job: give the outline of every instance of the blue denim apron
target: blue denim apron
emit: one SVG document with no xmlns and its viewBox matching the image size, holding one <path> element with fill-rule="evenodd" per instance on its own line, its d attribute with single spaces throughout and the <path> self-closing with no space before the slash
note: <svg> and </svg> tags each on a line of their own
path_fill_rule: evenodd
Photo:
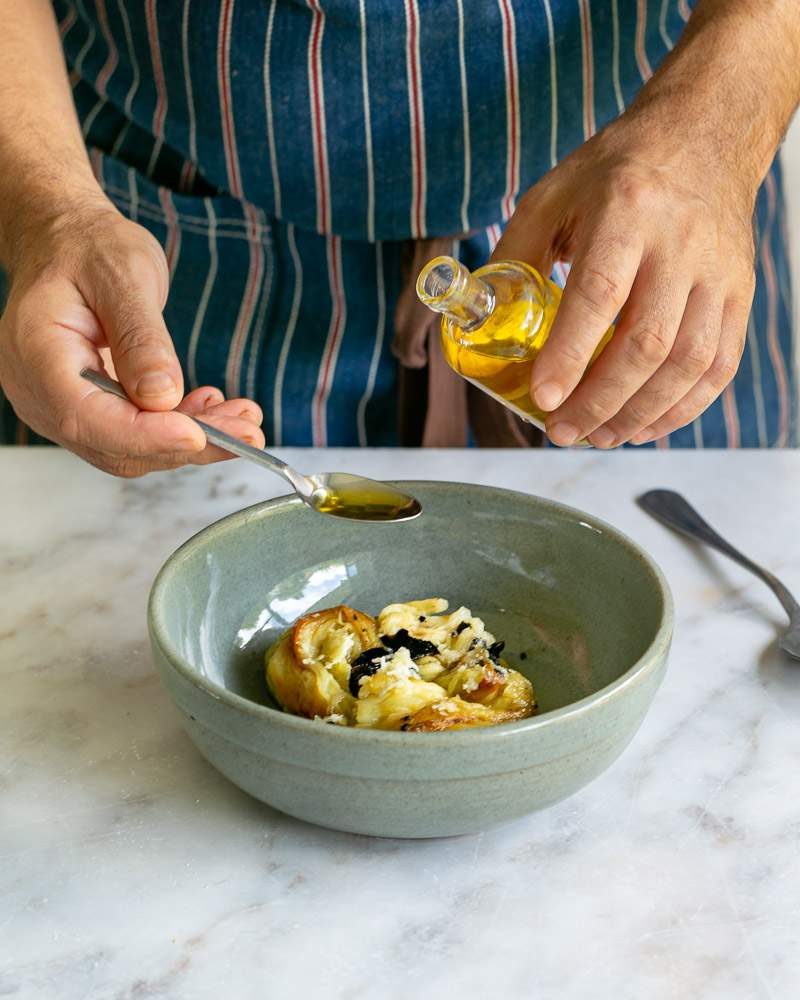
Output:
<svg viewBox="0 0 800 1000">
<path fill-rule="evenodd" d="M 485 261 L 521 193 L 564 156 L 623 110 L 681 34 L 691 10 L 683 0 L 263 0 L 54 0 L 82 130 L 100 183 L 122 213 L 146 227 L 164 244 L 172 277 L 166 317 L 190 386 L 213 383 L 232 395 L 248 395 L 263 405 L 268 443 L 291 445 L 391 445 L 397 443 L 397 367 L 391 353 L 394 308 L 401 285 L 403 240 L 454 235 L 457 252 L 472 267 Z M 767 447 L 795 444 L 795 397 L 790 286 L 780 168 L 776 161 L 759 195 L 757 209 L 757 288 L 742 366 L 734 383 L 701 418 L 658 444 L 662 447 Z M 0 440 L 33 440 L 5 405 Z"/>
</svg>

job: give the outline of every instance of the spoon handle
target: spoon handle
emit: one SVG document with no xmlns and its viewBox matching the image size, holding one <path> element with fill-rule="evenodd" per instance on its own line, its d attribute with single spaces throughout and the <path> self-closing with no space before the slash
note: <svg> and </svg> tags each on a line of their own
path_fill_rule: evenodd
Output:
<svg viewBox="0 0 800 1000">
<path fill-rule="evenodd" d="M 279 475 L 289 482 L 293 489 L 300 491 L 299 486 L 307 486 L 309 493 L 313 491 L 313 485 L 304 482 L 299 484 L 293 477 L 304 480 L 305 479 L 279 459 L 262 450 L 243 442 L 195 417 L 188 415 L 203 431 L 210 442 L 238 456 L 254 462 L 274 473 Z M 129 401 L 129 397 L 120 383 L 92 369 L 81 370 L 81 376 L 98 388 Z"/>
<path fill-rule="evenodd" d="M 757 576 L 772 589 L 789 615 L 794 617 L 800 610 L 800 606 L 788 589 L 774 575 L 752 561 L 718 534 L 681 495 L 674 491 L 662 489 L 648 491 L 636 500 L 641 508 L 668 526 L 695 540 L 699 540 L 725 555 Z"/>
</svg>

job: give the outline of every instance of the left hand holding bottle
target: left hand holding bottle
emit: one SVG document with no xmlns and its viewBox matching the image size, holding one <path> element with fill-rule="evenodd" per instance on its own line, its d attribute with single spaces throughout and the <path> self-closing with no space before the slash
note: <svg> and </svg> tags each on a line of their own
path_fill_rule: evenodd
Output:
<svg viewBox="0 0 800 1000">
<path fill-rule="evenodd" d="M 721 88 L 738 85 L 723 67 L 742 67 L 741 50 L 728 55 L 733 39 L 743 43 L 748 22 L 718 15 L 713 0 L 697 26 L 691 23 L 685 42 L 624 115 L 565 159 L 522 197 L 492 259 L 524 259 L 547 276 L 556 259 L 573 263 L 552 333 L 532 368 L 532 398 L 548 414 L 547 435 L 564 447 L 586 437 L 598 448 L 650 441 L 691 422 L 713 402 L 733 378 L 742 356 L 754 290 L 753 214 L 757 192 L 783 132 L 780 123 L 760 120 L 756 139 L 751 105 L 739 123 L 729 101 L 720 99 Z M 585 379 L 581 380 L 598 342 L 616 319 L 616 333 Z M 774 103 L 774 117 L 795 106 L 793 93 Z"/>
</svg>

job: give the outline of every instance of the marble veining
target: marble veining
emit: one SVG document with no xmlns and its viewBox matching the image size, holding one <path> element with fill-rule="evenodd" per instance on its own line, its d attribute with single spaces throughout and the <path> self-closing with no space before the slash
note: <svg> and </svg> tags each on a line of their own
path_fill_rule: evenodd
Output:
<svg viewBox="0 0 800 1000">
<path fill-rule="evenodd" d="M 647 487 L 668 486 L 682 490 L 719 529 L 800 592 L 799 545 L 800 455 L 789 453 L 332 452 L 283 454 L 302 469 L 335 468 L 380 477 L 465 480 L 521 488 L 583 508 L 625 530 L 654 554 L 674 587 L 678 618 L 670 671 L 642 728 L 621 759 L 589 787 L 563 804 L 490 834 L 428 842 L 377 841 L 308 827 L 250 799 L 211 769 L 189 743 L 152 669 L 144 624 L 148 584 L 169 552 L 206 523 L 281 490 L 279 482 L 240 462 L 126 482 L 113 480 L 55 450 L 0 449 L 0 996 L 34 1000 L 144 1000 L 148 998 L 407 1000 L 408 996 L 556 1000 L 747 1000 L 795 997 L 800 976 L 800 671 L 775 646 L 783 612 L 762 584 L 714 554 L 701 553 L 640 513 L 632 498 Z"/>
</svg>

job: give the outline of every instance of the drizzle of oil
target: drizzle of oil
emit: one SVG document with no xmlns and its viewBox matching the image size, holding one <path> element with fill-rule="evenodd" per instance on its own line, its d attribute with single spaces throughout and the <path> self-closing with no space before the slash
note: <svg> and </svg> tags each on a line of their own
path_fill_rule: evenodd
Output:
<svg viewBox="0 0 800 1000">
<path fill-rule="evenodd" d="M 416 516 L 421 510 L 418 501 L 388 485 L 377 482 L 342 482 L 335 479 L 315 496 L 314 506 L 317 511 L 348 519 L 374 521 L 391 521 L 407 519 Z"/>
</svg>

